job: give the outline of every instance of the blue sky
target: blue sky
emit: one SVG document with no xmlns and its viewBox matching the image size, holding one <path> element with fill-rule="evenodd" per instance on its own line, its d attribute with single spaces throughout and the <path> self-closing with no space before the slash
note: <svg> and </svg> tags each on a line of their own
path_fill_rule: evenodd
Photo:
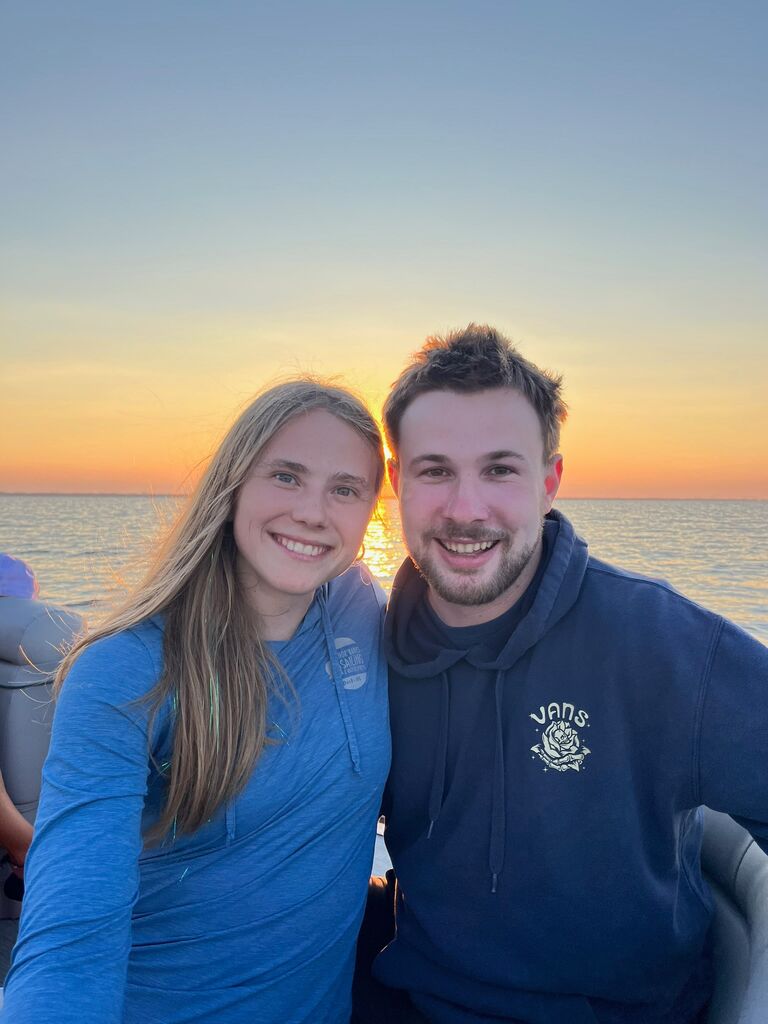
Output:
<svg viewBox="0 0 768 1024">
<path fill-rule="evenodd" d="M 240 394 L 221 364 L 252 386 L 283 365 L 346 372 L 370 394 L 379 393 L 425 334 L 475 320 L 493 321 L 519 339 L 526 354 L 564 370 L 590 409 L 592 389 L 625 388 L 630 377 L 670 400 L 684 387 L 696 408 L 734 376 L 727 403 L 756 416 L 765 375 L 766 299 L 766 7 L 757 3 L 283 3 L 30 3 L 7 5 L 3 17 L 2 296 L 10 367 L 20 387 L 39 381 L 45 396 L 62 386 L 63 363 L 132 375 L 138 362 L 169 409 L 177 388 L 197 397 L 203 380 L 223 390 L 222 406 Z"/>
</svg>

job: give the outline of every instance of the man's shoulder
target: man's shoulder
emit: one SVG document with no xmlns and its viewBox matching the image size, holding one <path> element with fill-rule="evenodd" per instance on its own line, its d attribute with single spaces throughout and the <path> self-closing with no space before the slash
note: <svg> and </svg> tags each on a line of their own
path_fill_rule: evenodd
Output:
<svg viewBox="0 0 768 1024">
<path fill-rule="evenodd" d="M 682 593 L 665 579 L 650 576 L 618 566 L 590 555 L 587 565 L 580 599 L 587 602 L 598 597 L 602 598 L 601 604 L 611 610 L 616 617 L 643 622 L 643 612 L 670 617 L 670 621 L 687 621 L 698 626 L 711 626 L 721 621 L 721 616 Z"/>
<path fill-rule="evenodd" d="M 623 586 L 645 588 L 658 588 L 666 594 L 673 595 L 684 600 L 688 600 L 667 581 L 660 577 L 654 577 L 621 567 L 590 555 L 587 562 L 586 572 L 592 576 L 594 582 L 598 584 L 603 583 L 610 585 L 609 581 L 614 581 L 619 588 Z"/>
</svg>

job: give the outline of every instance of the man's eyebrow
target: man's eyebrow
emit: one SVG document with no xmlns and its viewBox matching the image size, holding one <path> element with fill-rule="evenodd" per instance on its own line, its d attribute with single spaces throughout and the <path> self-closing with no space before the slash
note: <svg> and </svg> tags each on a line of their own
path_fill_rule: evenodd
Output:
<svg viewBox="0 0 768 1024">
<path fill-rule="evenodd" d="M 510 449 L 500 449 L 484 454 L 479 461 L 496 461 L 504 459 L 511 459 L 525 462 L 528 459 L 522 454 Z M 415 468 L 419 465 L 428 462 L 443 465 L 447 464 L 451 461 L 447 456 L 435 453 L 421 454 L 410 461 L 409 468 Z"/>
<path fill-rule="evenodd" d="M 504 450 L 498 450 L 489 453 L 484 457 L 490 461 L 505 459 L 516 459 L 522 461 L 527 461 L 524 455 L 513 450 L 506 449 Z"/>
<path fill-rule="evenodd" d="M 410 461 L 409 466 L 414 468 L 421 464 L 426 462 L 442 464 L 446 464 L 450 461 L 447 456 L 429 453 L 417 456 Z"/>
</svg>

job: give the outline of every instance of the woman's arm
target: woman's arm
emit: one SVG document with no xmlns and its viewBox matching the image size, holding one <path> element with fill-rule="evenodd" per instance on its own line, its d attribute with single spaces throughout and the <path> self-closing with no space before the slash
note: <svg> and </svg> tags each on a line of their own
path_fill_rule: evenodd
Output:
<svg viewBox="0 0 768 1024">
<path fill-rule="evenodd" d="M 158 676 L 157 659 L 134 633 L 125 633 L 99 641 L 81 655 L 66 680 L 57 705 L 49 755 L 43 771 L 43 784 L 33 843 L 26 863 L 26 889 L 19 937 L 7 981 L 1 1021 L 16 1024 L 116 1024 L 122 1021 L 125 983 L 131 940 L 131 913 L 137 894 L 139 856 L 142 848 L 141 821 L 148 776 L 147 711 L 135 702 L 151 689 Z"/>
</svg>

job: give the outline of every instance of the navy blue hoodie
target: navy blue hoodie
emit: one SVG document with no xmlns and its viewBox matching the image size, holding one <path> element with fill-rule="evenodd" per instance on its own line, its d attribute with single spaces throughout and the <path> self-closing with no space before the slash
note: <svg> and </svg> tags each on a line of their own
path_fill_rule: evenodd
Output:
<svg viewBox="0 0 768 1024">
<path fill-rule="evenodd" d="M 737 627 L 688 600 L 663 583 L 633 575 L 593 559 L 565 517 L 553 512 L 547 520 L 548 560 L 535 589 L 523 596 L 523 615 L 490 659 L 487 645 L 440 644 L 434 631 L 422 628 L 426 585 L 408 560 L 396 577 L 387 622 L 393 761 L 385 799 L 386 841 L 398 877 L 396 938 L 376 959 L 375 974 L 389 986 L 407 989 L 416 1005 L 438 1024 L 494 1021 L 554 1024 L 617 1022 L 672 1024 L 692 1021 L 708 996 L 705 949 L 712 902 L 700 871 L 701 804 L 733 814 L 768 850 L 768 649 Z"/>
</svg>

